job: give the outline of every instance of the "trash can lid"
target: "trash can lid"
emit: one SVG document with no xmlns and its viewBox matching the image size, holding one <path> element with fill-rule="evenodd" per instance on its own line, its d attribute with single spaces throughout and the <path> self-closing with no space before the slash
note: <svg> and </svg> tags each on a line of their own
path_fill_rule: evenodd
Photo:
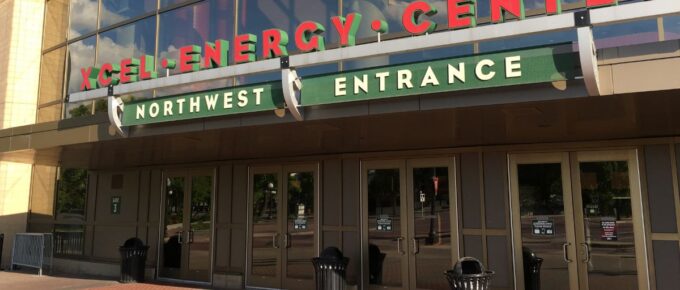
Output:
<svg viewBox="0 0 680 290">
<path fill-rule="evenodd" d="M 464 257 L 460 259 L 455 265 L 453 270 L 453 274 L 460 275 L 481 274 L 486 272 L 485 268 L 481 262 L 477 259 L 473 257 Z"/>
<path fill-rule="evenodd" d="M 344 256 L 340 250 L 336 247 L 328 247 L 322 251 L 320 257 L 324 259 L 343 260 Z"/>
<path fill-rule="evenodd" d="M 135 237 L 127 239 L 122 247 L 128 248 L 133 247 L 137 248 L 140 247 L 144 247 L 144 245 L 143 241 L 138 238 Z"/>
</svg>

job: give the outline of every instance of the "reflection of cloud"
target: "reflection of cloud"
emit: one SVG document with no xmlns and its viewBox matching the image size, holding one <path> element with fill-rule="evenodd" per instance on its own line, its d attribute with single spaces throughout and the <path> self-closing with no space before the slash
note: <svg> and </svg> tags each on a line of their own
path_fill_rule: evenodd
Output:
<svg viewBox="0 0 680 290">
<path fill-rule="evenodd" d="M 78 90 L 82 79 L 81 76 L 81 68 L 85 68 L 94 65 L 95 44 L 85 44 L 85 41 L 80 41 L 75 43 L 74 43 L 69 46 L 69 57 L 71 66 L 69 68 L 70 72 L 69 79 L 68 92 L 70 93 Z"/>
<path fill-rule="evenodd" d="M 116 31 L 120 33 L 116 37 L 120 40 L 117 42 L 110 38 L 100 34 L 99 47 L 100 54 L 99 52 L 98 64 L 109 63 L 117 63 L 126 58 L 132 58 L 130 57 L 139 58 L 146 52 L 137 46 L 133 41 L 129 41 L 121 43 L 120 39 L 134 39 L 134 37 L 123 37 L 121 34 L 131 34 L 134 36 L 134 31 Z"/>
<path fill-rule="evenodd" d="M 72 0 L 70 13 L 71 17 L 71 22 L 69 28 L 69 34 L 70 38 L 74 38 L 79 36 L 89 31 L 93 31 L 96 27 L 97 22 L 98 6 L 96 1 L 88 0 Z"/>
</svg>

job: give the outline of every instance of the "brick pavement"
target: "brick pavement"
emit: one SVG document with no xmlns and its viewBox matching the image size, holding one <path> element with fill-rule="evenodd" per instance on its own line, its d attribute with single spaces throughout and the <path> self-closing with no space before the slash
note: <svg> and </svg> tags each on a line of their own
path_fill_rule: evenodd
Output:
<svg viewBox="0 0 680 290">
<path fill-rule="evenodd" d="M 141 290 L 159 290 L 164 289 L 179 290 L 202 289 L 200 288 L 183 287 L 174 285 L 162 284 L 138 283 L 122 284 L 110 278 L 94 277 L 86 277 L 63 275 L 47 275 L 39 276 L 34 273 L 0 271 L 0 289 L 5 290 L 87 290 L 105 290 L 109 289 L 114 290 L 120 289 Z"/>
</svg>

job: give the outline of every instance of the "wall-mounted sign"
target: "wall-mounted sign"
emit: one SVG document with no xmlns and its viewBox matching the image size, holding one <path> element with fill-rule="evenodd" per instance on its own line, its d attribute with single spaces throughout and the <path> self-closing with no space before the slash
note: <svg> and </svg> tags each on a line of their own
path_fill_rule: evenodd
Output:
<svg viewBox="0 0 680 290">
<path fill-rule="evenodd" d="M 311 106 L 434 93 L 547 82 L 573 79 L 577 69 L 577 57 L 575 53 L 557 53 L 553 47 L 542 47 L 531 49 L 478 55 L 339 73 L 328 75 L 303 78 L 300 100 L 301 106 Z M 283 94 L 280 82 L 268 83 L 201 92 L 184 95 L 136 101 L 124 105 L 122 125 L 127 126 L 263 111 L 283 108 Z"/>
<path fill-rule="evenodd" d="M 288 55 L 289 32 L 279 29 L 274 28 L 261 31 L 260 35 L 250 34 L 236 35 L 231 41 L 220 39 L 202 44 L 197 43 L 179 48 L 179 59 L 162 59 L 158 62 L 163 69 L 178 69 L 183 73 L 228 66 L 228 58 L 232 59 L 234 64 L 253 62 L 259 59 L 269 59 Z M 406 32 L 412 35 L 422 35 L 428 33 L 434 33 L 438 25 L 445 25 L 450 30 L 476 27 L 477 19 L 475 1 L 463 0 L 448 0 L 445 9 L 437 9 L 435 4 L 424 1 L 412 1 L 401 12 L 401 24 Z M 325 51 L 326 31 L 339 35 L 339 47 L 356 46 L 356 35 L 362 25 L 368 26 L 378 35 L 389 30 L 388 23 L 383 19 L 364 19 L 360 13 L 350 13 L 344 16 L 335 16 L 331 18 L 332 27 L 327 28 L 315 21 L 303 21 L 296 27 L 290 44 L 294 45 L 294 49 L 303 52 Z M 98 67 L 81 68 L 81 80 L 80 90 L 88 90 L 120 83 L 130 83 L 159 77 L 154 56 L 143 55 L 136 58 L 131 56 L 116 63 L 105 63 Z M 505 21 L 505 15 L 521 20 L 525 18 L 525 8 L 522 0 L 507 0 L 501 1 L 489 0 L 490 16 L 491 23 L 500 23 Z M 562 14 L 561 0 L 545 0 L 546 15 Z M 585 0 L 586 7 L 610 6 L 618 4 L 618 0 Z M 430 19 L 438 13 L 446 14 L 449 23 L 436 23 Z"/>
<path fill-rule="evenodd" d="M 607 218 L 602 218 L 600 222 L 601 228 L 601 240 L 610 241 L 617 241 L 618 239 L 617 228 L 617 223 L 615 218 L 611 217 L 605 217 Z"/>
<path fill-rule="evenodd" d="M 377 231 L 392 231 L 393 229 L 393 225 L 391 216 L 387 215 L 379 215 L 377 218 L 376 222 L 377 226 Z"/>
<path fill-rule="evenodd" d="M 555 225 L 553 220 L 549 218 L 541 218 L 537 219 L 532 220 L 532 235 L 537 236 L 554 236 L 555 234 Z"/>
<path fill-rule="evenodd" d="M 121 210 L 121 197 L 119 196 L 112 196 L 111 198 L 111 202 L 110 213 L 114 215 L 116 215 L 120 214 Z"/>
</svg>

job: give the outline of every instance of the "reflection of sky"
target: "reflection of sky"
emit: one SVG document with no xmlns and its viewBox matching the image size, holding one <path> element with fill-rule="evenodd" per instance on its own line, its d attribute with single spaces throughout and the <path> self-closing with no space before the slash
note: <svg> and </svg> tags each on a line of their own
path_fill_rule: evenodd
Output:
<svg viewBox="0 0 680 290">
<path fill-rule="evenodd" d="M 137 22 L 114 29 L 100 34 L 99 47 L 98 51 L 97 66 L 106 63 L 117 63 L 122 59 L 131 57 L 140 58 L 143 54 L 154 55 L 155 49 L 155 18 L 151 17 Z"/>
<path fill-rule="evenodd" d="M 68 60 L 69 65 L 68 68 L 69 72 L 68 87 L 68 92 L 69 94 L 78 90 L 82 80 L 81 73 L 81 68 L 86 68 L 94 65 L 96 37 L 93 36 L 69 45 Z"/>
<path fill-rule="evenodd" d="M 101 23 L 101 27 L 105 27 L 147 12 L 154 11 L 156 8 L 156 0 L 102 0 Z"/>
<path fill-rule="evenodd" d="M 404 9 L 413 1 L 399 0 L 344 0 L 343 5 L 344 13 L 358 12 L 363 15 L 362 26 L 358 33 L 358 37 L 369 37 L 377 35 L 370 28 L 370 23 L 374 20 L 385 20 L 388 24 L 388 33 L 394 33 L 404 31 L 401 21 L 401 17 Z M 448 21 L 446 16 L 447 10 L 447 2 L 443 0 L 436 0 L 434 1 L 426 1 L 431 4 L 438 10 L 437 14 L 430 18 L 440 26 L 445 25 Z"/>
<path fill-rule="evenodd" d="M 593 36 L 594 36 L 597 48 L 602 48 L 615 47 L 627 45 L 645 43 L 658 41 L 658 28 L 656 19 L 646 19 L 648 20 L 637 21 L 604 26 L 598 26 L 593 28 Z"/>
<path fill-rule="evenodd" d="M 675 39 L 680 39 L 680 15 L 673 15 L 675 16 L 670 16 L 664 17 L 664 26 L 665 38 L 666 40 Z"/>
<path fill-rule="evenodd" d="M 80 36 L 93 31 L 96 29 L 98 10 L 98 5 L 97 0 L 71 0 L 71 4 L 69 34 L 70 39 Z"/>
</svg>

